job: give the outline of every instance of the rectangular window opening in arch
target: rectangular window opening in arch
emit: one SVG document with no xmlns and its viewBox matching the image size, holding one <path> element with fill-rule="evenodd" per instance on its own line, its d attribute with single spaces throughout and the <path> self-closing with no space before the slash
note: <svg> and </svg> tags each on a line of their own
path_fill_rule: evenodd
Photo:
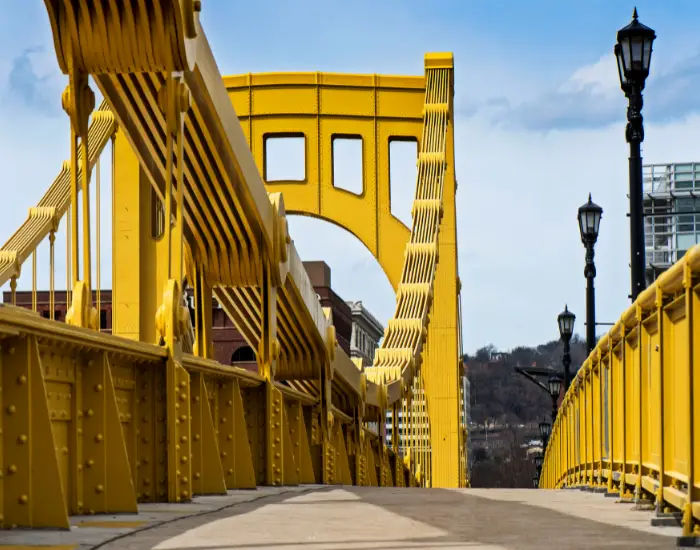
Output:
<svg viewBox="0 0 700 550">
<path fill-rule="evenodd" d="M 265 134 L 263 142 L 263 177 L 266 182 L 306 182 L 306 139 L 304 133 L 283 133 L 281 134 Z"/>
<path fill-rule="evenodd" d="M 357 135 L 339 135 L 332 135 L 332 163 L 333 185 L 335 188 L 342 189 L 357 195 L 361 195 L 364 189 L 363 174 L 363 141 L 361 136 Z"/>
<path fill-rule="evenodd" d="M 390 137 L 389 142 L 389 158 L 390 208 L 391 214 L 409 227 L 412 225 L 411 211 L 414 199 L 417 182 L 417 169 L 418 141 L 413 137 Z"/>
</svg>

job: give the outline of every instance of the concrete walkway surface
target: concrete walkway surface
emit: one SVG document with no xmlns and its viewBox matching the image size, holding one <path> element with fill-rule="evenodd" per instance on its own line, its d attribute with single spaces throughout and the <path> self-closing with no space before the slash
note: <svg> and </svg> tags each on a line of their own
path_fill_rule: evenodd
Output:
<svg viewBox="0 0 700 550">
<path fill-rule="evenodd" d="M 0 531 L 0 548 L 42 545 L 55 549 L 103 548 L 107 549 L 210 550 L 258 550 L 267 548 L 331 550 L 349 549 L 456 548 L 493 550 L 518 549 L 673 548 L 681 528 L 651 526 L 652 511 L 636 511 L 634 505 L 618 503 L 599 494 L 570 490 L 557 491 L 521 489 L 469 489 L 465 490 L 303 486 L 286 488 L 261 488 L 251 491 L 229 491 L 228 495 L 199 497 L 186 504 L 140 504 L 138 515 L 88 516 L 72 517 L 71 531 L 35 530 Z"/>
</svg>

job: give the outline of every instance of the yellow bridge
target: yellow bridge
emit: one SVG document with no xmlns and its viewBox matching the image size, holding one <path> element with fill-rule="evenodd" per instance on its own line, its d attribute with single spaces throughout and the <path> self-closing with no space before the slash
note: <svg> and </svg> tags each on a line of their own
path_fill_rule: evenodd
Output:
<svg viewBox="0 0 700 550">
<path fill-rule="evenodd" d="M 70 79 L 61 101 L 70 119 L 71 156 L 29 217 L 0 251 L 0 284 L 9 283 L 14 304 L 19 273 L 31 261 L 35 308 L 37 269 L 50 272 L 50 319 L 11 305 L 0 308 L 2 380 L 0 526 L 68 527 L 71 514 L 135 512 L 138 502 L 187 501 L 195 495 L 225 493 L 227 489 L 307 483 L 445 487 L 466 487 L 465 427 L 462 423 L 453 133 L 453 66 L 451 54 L 426 54 L 424 76 L 408 77 L 314 73 L 245 75 L 221 78 L 199 19 L 200 2 L 184 0 L 74 2 L 46 0 L 59 67 Z M 396 307 L 372 366 L 365 368 L 348 357 L 337 343 L 331 311 L 321 307 L 287 230 L 287 213 L 315 216 L 347 228 L 372 252 L 396 291 Z M 390 214 L 389 143 L 394 139 L 418 142 L 418 175 L 410 229 Z M 100 159 L 110 151 L 112 197 L 112 335 L 98 331 L 101 241 L 100 226 Z M 212 360 L 212 302 L 214 297 L 257 355 L 257 373 Z M 300 181 L 264 181 L 268 139 L 297 135 L 304 139 L 304 178 Z M 363 188 L 357 194 L 334 185 L 332 142 L 338 136 L 362 140 Z M 52 319 L 57 281 L 54 242 L 62 219 L 67 231 L 65 282 L 70 306 L 65 323 Z M 37 266 L 37 248 L 49 241 L 49 266 Z M 97 109 L 87 77 L 93 78 L 105 100 Z M 190 316 L 183 297 L 188 286 L 194 293 L 194 316 Z M 385 443 L 385 419 L 393 424 L 391 445 Z"/>
<path fill-rule="evenodd" d="M 198 17 L 202 2 L 194 0 L 46 0 L 59 67 L 70 79 L 61 101 L 70 121 L 70 157 L 25 221 L 0 250 L 0 284 L 8 284 L 12 302 L 0 308 L 0 527 L 70 527 L 70 516 L 106 513 L 136 513 L 138 503 L 184 502 L 198 495 L 224 495 L 231 489 L 312 484 L 446 488 L 468 487 L 463 403 L 455 199 L 453 123 L 453 62 L 451 53 L 426 53 L 424 75 L 409 77 L 323 73 L 220 74 Z M 684 535 L 700 535 L 700 376 L 694 343 L 700 340 L 700 325 L 694 313 L 700 302 L 700 248 L 696 247 L 640 296 L 586 360 L 564 398 L 546 450 L 540 488 L 589 487 L 617 495 L 622 500 L 654 503 L 659 513 L 681 514 Z M 350 359 L 338 344 L 331 310 L 321 307 L 287 228 L 287 214 L 309 215 L 339 225 L 358 238 L 378 261 L 396 293 L 396 307 L 371 367 Z M 393 139 L 418 143 L 417 174 L 410 229 L 391 214 L 389 150 Z M 212 304 L 215 299 L 256 354 L 257 372 L 213 360 Z M 101 161 L 110 165 L 112 335 L 99 331 L 101 264 Z M 362 188 L 355 193 L 334 181 L 334 139 L 359 139 L 362 153 Z M 295 180 L 268 179 L 270 140 L 292 137 L 301 139 L 303 175 Z M 17 281 L 23 269 L 32 271 L 33 311 L 16 306 Z M 37 314 L 37 273 L 49 273 L 49 319 Z M 53 318 L 57 288 L 65 289 L 70 308 L 64 323 Z M 54 242 L 60 227 L 66 234 L 65 273 L 58 273 Z M 39 246 L 49 248 L 48 266 L 37 264 Z M 90 77 L 104 99 L 96 110 Z M 459 493 L 433 491 L 453 503 Z M 188 291 L 193 295 L 193 315 L 185 304 Z M 478 528 L 488 533 L 491 520 L 483 520 Z"/>
</svg>

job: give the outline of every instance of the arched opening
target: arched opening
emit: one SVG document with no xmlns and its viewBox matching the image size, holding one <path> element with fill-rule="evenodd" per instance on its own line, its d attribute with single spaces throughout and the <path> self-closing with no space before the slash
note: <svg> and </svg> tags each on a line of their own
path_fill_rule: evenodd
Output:
<svg viewBox="0 0 700 550">
<path fill-rule="evenodd" d="M 346 229 L 325 220 L 303 215 L 292 215 L 288 217 L 290 235 L 293 239 L 300 257 L 303 261 L 324 260 L 331 267 L 331 287 L 344 301 L 362 301 L 364 305 L 384 327 L 394 313 L 395 305 L 395 294 L 385 273 L 377 260 L 361 241 Z"/>
<path fill-rule="evenodd" d="M 249 346 L 245 345 L 236 349 L 233 353 L 231 357 L 231 364 L 243 363 L 256 361 L 256 355 L 254 350 Z"/>
</svg>

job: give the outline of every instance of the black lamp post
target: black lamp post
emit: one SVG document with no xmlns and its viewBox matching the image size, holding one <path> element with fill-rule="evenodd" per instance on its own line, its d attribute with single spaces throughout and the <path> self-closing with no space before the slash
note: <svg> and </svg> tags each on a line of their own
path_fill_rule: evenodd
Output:
<svg viewBox="0 0 700 550">
<path fill-rule="evenodd" d="M 649 71 L 653 42 L 656 37 L 655 31 L 639 22 L 636 8 L 635 7 L 632 22 L 617 32 L 617 43 L 614 50 L 616 56 L 621 87 L 629 102 L 627 112 L 626 140 L 630 145 L 629 168 L 630 232 L 631 262 L 631 297 L 633 301 L 646 286 L 643 212 L 642 163 L 640 145 L 644 138 L 642 110 L 643 102 L 642 94 Z"/>
<path fill-rule="evenodd" d="M 570 364 L 571 366 L 570 348 L 569 344 L 572 336 L 575 319 L 575 315 L 568 310 L 568 306 L 565 306 L 565 310 L 558 315 L 558 323 L 560 334 L 560 336 L 564 346 L 564 351 L 562 361 L 564 368 L 564 391 L 567 390 L 571 382 Z"/>
<path fill-rule="evenodd" d="M 584 275 L 587 281 L 586 294 L 586 343 L 588 355 L 594 349 L 596 340 L 595 335 L 595 298 L 594 279 L 596 275 L 596 270 L 594 262 L 594 246 L 597 241 L 600 221 L 603 211 L 601 207 L 592 202 L 590 192 L 588 202 L 581 206 L 578 210 L 578 219 L 581 239 L 586 249 L 586 262 L 584 270 Z"/>
<path fill-rule="evenodd" d="M 562 379 L 557 375 L 552 375 L 548 380 L 547 384 L 552 401 L 552 421 L 554 424 L 557 414 L 557 404 L 559 396 L 561 391 L 562 385 Z"/>
<path fill-rule="evenodd" d="M 543 368 L 534 366 L 532 367 L 519 367 L 515 366 L 514 370 L 525 377 L 549 395 L 552 401 L 552 424 L 555 421 L 558 407 L 557 406 L 558 399 L 561 392 L 562 384 L 562 379 L 551 367 Z M 541 376 L 549 376 L 545 384 L 537 378 Z"/>
<path fill-rule="evenodd" d="M 551 433 L 551 429 L 552 425 L 545 420 L 539 423 L 539 429 L 543 445 L 543 449 L 546 448 L 549 437 Z"/>
</svg>

